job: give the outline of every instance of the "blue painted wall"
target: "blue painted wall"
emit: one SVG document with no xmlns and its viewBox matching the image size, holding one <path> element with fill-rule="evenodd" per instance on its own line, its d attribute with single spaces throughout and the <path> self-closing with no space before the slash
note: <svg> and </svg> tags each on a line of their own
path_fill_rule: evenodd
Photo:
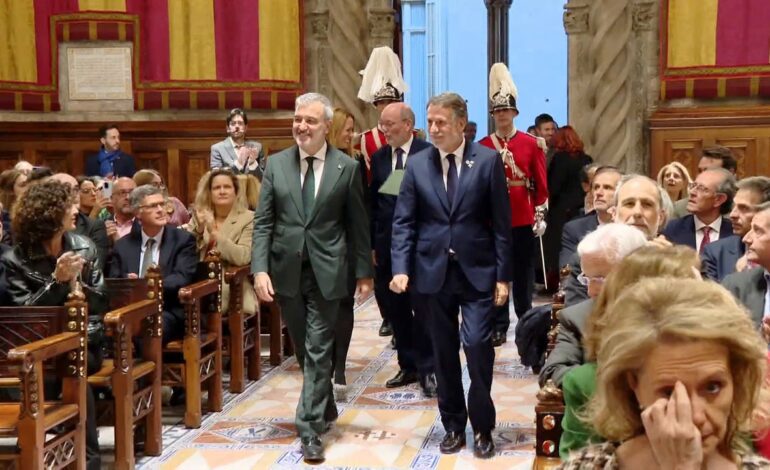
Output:
<svg viewBox="0 0 770 470">
<path fill-rule="evenodd" d="M 429 96 L 444 91 L 458 91 L 468 102 L 470 119 L 478 123 L 477 139 L 487 134 L 488 68 L 486 58 L 487 11 L 482 0 L 427 0 L 403 2 L 404 38 L 404 66 L 405 78 L 410 87 L 405 99 L 415 110 L 418 127 L 425 128 L 425 104 Z M 561 124 L 566 123 L 567 109 L 567 38 L 562 26 L 563 0 L 514 0 L 510 12 L 509 64 L 513 78 L 519 90 L 519 106 L 521 113 L 516 123 L 523 131 L 541 112 L 548 112 Z"/>
</svg>

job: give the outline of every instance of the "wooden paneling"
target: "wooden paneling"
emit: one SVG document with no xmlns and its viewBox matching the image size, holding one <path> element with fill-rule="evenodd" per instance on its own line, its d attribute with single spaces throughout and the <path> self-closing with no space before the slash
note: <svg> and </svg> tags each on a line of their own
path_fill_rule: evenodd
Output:
<svg viewBox="0 0 770 470">
<path fill-rule="evenodd" d="M 138 168 L 153 168 L 160 172 L 171 193 L 187 203 L 193 202 L 198 180 L 208 170 L 211 145 L 225 138 L 223 120 L 211 121 L 187 121 L 133 122 L 118 123 L 121 133 L 121 148 L 134 156 Z M 105 123 L 89 122 L 2 122 L 0 126 L 0 170 L 11 167 L 21 158 L 37 165 L 46 165 L 57 171 L 78 175 L 83 173 L 86 158 L 99 149 L 97 130 Z M 247 138 L 261 141 L 268 155 L 293 145 L 290 119 L 260 119 L 252 117 Z"/>
<path fill-rule="evenodd" d="M 722 145 L 731 149 L 738 160 L 738 177 L 757 175 L 770 176 L 770 107 L 721 107 L 715 108 L 670 109 L 657 111 L 650 120 L 651 146 L 651 173 L 654 177 L 661 167 L 672 161 L 679 161 L 687 167 L 693 177 L 697 174 L 697 166 L 703 148 L 713 145 Z"/>
</svg>

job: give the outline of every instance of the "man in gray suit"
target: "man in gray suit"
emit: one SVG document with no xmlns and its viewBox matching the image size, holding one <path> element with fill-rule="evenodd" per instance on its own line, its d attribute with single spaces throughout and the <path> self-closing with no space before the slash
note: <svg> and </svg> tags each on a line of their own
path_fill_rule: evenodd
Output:
<svg viewBox="0 0 770 470">
<path fill-rule="evenodd" d="M 259 299 L 266 302 L 277 300 L 295 347 L 297 359 L 303 371 L 303 384 L 295 419 L 305 461 L 309 463 L 321 463 L 325 458 L 319 435 L 325 432 L 337 417 L 331 378 L 331 357 L 340 300 L 348 296 L 348 275 L 353 272 L 357 281 L 355 297 L 365 297 L 373 288 L 373 270 L 371 256 L 369 222 L 363 199 L 363 187 L 358 163 L 326 142 L 333 113 L 331 102 L 324 96 L 314 92 L 297 97 L 292 132 L 297 145 L 271 156 L 263 178 L 259 205 L 254 222 L 251 271 L 255 276 L 254 288 Z"/>
<path fill-rule="evenodd" d="M 247 141 L 245 136 L 248 124 L 248 118 L 246 112 L 239 108 L 232 109 L 226 119 L 226 130 L 229 137 L 211 146 L 210 168 L 229 168 L 238 174 L 252 174 L 261 181 L 265 165 L 265 159 L 261 143 L 251 140 Z"/>
<path fill-rule="evenodd" d="M 770 203 L 764 203 L 756 206 L 756 212 L 751 223 L 751 228 L 743 239 L 746 246 L 746 258 L 748 263 L 753 263 L 756 267 L 728 275 L 722 283 L 748 310 L 754 323 L 758 328 L 761 324 L 765 330 L 768 326 L 767 322 L 770 315 L 770 305 L 767 301 L 768 282 L 770 266 Z"/>
<path fill-rule="evenodd" d="M 598 297 L 602 289 L 604 280 L 611 270 L 621 262 L 623 258 L 647 243 L 647 239 L 642 231 L 629 225 L 618 223 L 609 223 L 588 234 L 578 245 L 577 252 L 580 257 L 582 271 L 578 277 L 579 282 L 587 288 L 589 299 L 565 308 L 558 313 L 560 326 L 554 350 L 549 355 L 539 375 L 539 380 L 541 387 L 550 378 L 560 387 L 564 376 L 569 370 L 584 363 L 582 339 L 586 321 L 593 308 L 594 299 Z"/>
</svg>

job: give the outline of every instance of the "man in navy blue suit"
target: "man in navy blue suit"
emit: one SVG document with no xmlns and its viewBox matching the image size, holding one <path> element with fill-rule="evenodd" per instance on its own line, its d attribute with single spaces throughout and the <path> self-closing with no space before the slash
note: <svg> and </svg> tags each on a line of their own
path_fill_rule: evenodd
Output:
<svg viewBox="0 0 770 470">
<path fill-rule="evenodd" d="M 86 176 L 99 176 L 111 179 L 116 179 L 119 177 L 127 177 L 132 178 L 136 171 L 135 162 L 132 156 L 121 151 L 120 148 L 120 132 L 116 124 L 111 124 L 100 128 L 99 133 L 101 146 L 99 152 L 88 157 L 85 163 L 85 172 Z"/>
<path fill-rule="evenodd" d="M 732 226 L 733 235 L 709 244 L 704 248 L 701 256 L 703 277 L 720 282 L 728 275 L 736 271 L 736 266 L 743 257 L 742 267 L 746 268 L 745 257 L 745 245 L 742 239 L 750 229 L 757 205 L 770 201 L 770 178 L 762 176 L 744 178 L 736 184 L 738 189 L 733 200 L 733 207 L 729 215 Z"/>
<path fill-rule="evenodd" d="M 502 160 L 497 153 L 478 144 L 465 141 L 463 131 L 468 118 L 465 99 L 454 93 L 444 93 L 429 99 L 427 114 L 430 137 L 436 148 L 429 148 L 411 157 L 398 196 L 392 229 L 392 280 L 390 286 L 395 293 L 403 293 L 411 286 L 420 296 L 433 346 L 438 387 L 438 404 L 446 434 L 440 445 L 441 453 L 455 453 L 465 446 L 465 427 L 469 417 L 474 433 L 474 454 L 480 458 L 490 458 L 495 452 L 491 433 L 495 425 L 495 409 L 491 396 L 494 356 L 492 341 L 495 305 L 501 305 L 508 300 L 508 283 L 511 279 L 510 253 L 511 249 L 511 212 Z M 464 397 L 459 350 L 462 341 L 471 381 L 467 408 Z M 462 328 L 458 336 L 458 312 L 462 312 Z"/>
<path fill-rule="evenodd" d="M 687 206 L 689 215 L 670 221 L 662 233 L 671 243 L 686 245 L 701 253 L 708 244 L 732 235 L 732 225 L 726 215 L 730 213 L 736 189 L 735 177 L 727 170 L 720 168 L 703 170 L 689 186 L 690 194 Z"/>
<path fill-rule="evenodd" d="M 396 294 L 389 289 L 389 283 L 392 277 L 391 260 L 391 232 L 397 197 L 380 193 L 380 188 L 395 170 L 403 170 L 416 153 L 432 146 L 425 141 L 413 136 L 415 116 L 408 104 L 399 102 L 390 104 L 382 111 L 379 122 L 388 143 L 371 156 L 371 234 L 375 265 L 375 292 L 378 304 L 385 318 L 393 327 L 399 367 L 399 372 L 385 384 L 387 388 L 401 387 L 419 381 L 424 395 L 428 397 L 436 396 L 436 380 L 433 371 L 433 357 L 429 339 L 424 327 L 424 316 L 418 312 L 417 301 L 413 304 L 408 293 Z"/>
</svg>

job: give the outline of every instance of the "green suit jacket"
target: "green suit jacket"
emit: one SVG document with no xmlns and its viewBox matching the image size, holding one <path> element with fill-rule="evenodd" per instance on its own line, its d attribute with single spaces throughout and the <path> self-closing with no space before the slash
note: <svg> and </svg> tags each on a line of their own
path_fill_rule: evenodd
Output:
<svg viewBox="0 0 770 470">
<path fill-rule="evenodd" d="M 343 298 L 349 295 L 347 284 L 350 263 L 354 263 L 349 272 L 359 279 L 372 277 L 369 223 L 363 200 L 361 175 L 357 162 L 328 144 L 322 176 L 313 208 L 308 220 L 305 220 L 300 183 L 299 149 L 297 145 L 269 157 L 263 178 L 259 204 L 254 221 L 251 273 L 269 272 L 276 294 L 286 297 L 293 297 L 299 294 L 302 256 L 305 247 L 322 296 L 328 300 Z"/>
</svg>

